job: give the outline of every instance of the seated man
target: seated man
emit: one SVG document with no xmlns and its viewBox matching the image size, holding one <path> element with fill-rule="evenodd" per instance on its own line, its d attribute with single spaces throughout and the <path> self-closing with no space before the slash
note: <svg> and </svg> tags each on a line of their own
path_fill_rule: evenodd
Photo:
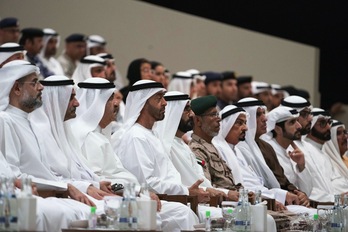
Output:
<svg viewBox="0 0 348 232">
<path fill-rule="evenodd" d="M 16 43 L 6 43 L 0 46 L 0 68 L 7 63 L 13 60 L 23 60 L 25 52 L 23 47 Z"/>
<path fill-rule="evenodd" d="M 238 93 L 237 82 L 234 71 L 227 71 L 222 73 L 221 92 L 220 96 L 218 97 L 218 101 L 217 106 L 219 111 L 220 111 L 226 106 L 235 103 L 238 99 Z"/>
<path fill-rule="evenodd" d="M 311 214 L 316 213 L 316 210 L 310 210 L 301 206 L 296 206 L 299 202 L 298 198 L 295 194 L 278 189 L 268 189 L 264 187 L 259 177 L 248 164 L 244 158 L 241 152 L 236 145 L 245 139 L 245 134 L 247 130 L 246 122 L 247 118 L 247 114 L 242 108 L 231 105 L 225 107 L 220 113 L 222 120 L 220 123 L 221 129 L 218 135 L 213 138 L 213 143 L 229 166 L 234 169 L 240 172 L 238 175 L 237 171 L 233 172 L 234 176 L 240 176 L 243 180 L 243 186 L 251 191 L 261 190 L 262 194 L 269 198 L 279 199 L 282 202 L 277 202 L 278 210 L 285 209 L 284 204 L 288 205 L 288 210 L 292 212 L 307 212 Z M 283 196 L 283 191 L 286 195 L 284 200 Z"/>
<path fill-rule="evenodd" d="M 334 165 L 339 171 L 341 175 L 347 178 L 348 178 L 348 158 L 346 155 L 348 149 L 347 144 L 347 132 L 344 124 L 343 123 L 336 120 L 333 120 L 333 122 L 331 128 L 331 140 L 325 143 L 322 149 L 329 155 Z"/>
<path fill-rule="evenodd" d="M 268 112 L 272 110 L 273 106 L 272 99 L 272 86 L 265 82 L 253 81 L 251 83 L 252 89 L 252 93 L 254 98 L 256 98 L 264 103 L 267 108 L 267 110 Z"/>
<path fill-rule="evenodd" d="M 34 132 L 37 137 L 45 137 L 45 142 L 43 145 L 47 153 L 47 157 L 51 170 L 66 179 L 74 179 L 73 185 L 84 193 L 86 193 L 96 199 L 102 200 L 103 196 L 113 194 L 110 191 L 111 186 L 109 181 L 100 181 L 99 177 L 92 172 L 81 158 L 80 150 L 76 147 L 69 124 L 71 119 L 77 117 L 75 112 L 79 104 L 75 96 L 74 81 L 64 76 L 51 76 L 40 82 L 45 88 L 42 94 L 43 106 L 31 113 L 30 118 Z"/>
<path fill-rule="evenodd" d="M 57 59 L 61 65 L 63 69 L 64 73 L 64 75 L 70 78 L 71 78 L 79 62 L 86 54 L 86 35 L 82 34 L 75 33 L 70 35 L 65 38 L 65 48 L 62 52 L 62 53 Z"/>
<path fill-rule="evenodd" d="M 115 86 L 106 79 L 97 78 L 90 78 L 79 84 L 77 95 L 81 105 L 77 112 L 77 119 L 73 123 L 73 132 L 75 133 L 79 147 L 92 170 L 103 179 L 111 181 L 113 183 L 125 183 L 130 182 L 139 185 L 138 179 L 132 174 L 124 168 L 118 157 L 115 153 L 108 138 L 103 134 L 101 130 L 109 126 L 112 121 L 115 120 L 119 102 L 114 99 Z M 190 228 L 189 225 L 194 222 L 194 216 L 191 216 L 192 211 L 186 206 L 179 203 L 161 201 L 162 205 L 158 207 L 159 213 L 162 223 L 162 231 L 172 231 Z M 154 200 L 157 196 L 153 194 Z M 141 168 L 140 164 L 137 168 Z"/>
<path fill-rule="evenodd" d="M 97 77 L 106 78 L 105 67 L 106 67 L 106 63 L 104 59 L 98 56 L 94 55 L 90 55 L 85 57 L 81 59 L 76 68 L 72 76 L 72 78 L 76 84 L 85 80 L 92 77 Z"/>
<path fill-rule="evenodd" d="M 5 17 L 7 18 L 2 18 L 0 21 L 0 45 L 11 42 L 17 43 L 19 38 L 20 32 L 19 27 L 19 23 L 17 18 L 11 17 Z"/>
<path fill-rule="evenodd" d="M 200 185 L 209 192 L 211 196 L 219 195 L 223 194 L 228 200 L 237 201 L 239 192 L 231 190 L 219 188 L 214 188 L 209 180 L 204 175 L 202 167 L 198 164 L 195 156 L 185 142 L 181 138 L 185 132 L 192 129 L 193 123 L 193 118 L 194 114 L 191 109 L 188 95 L 175 91 L 173 91 L 166 93 L 165 98 L 167 102 L 167 106 L 166 107 L 167 111 L 165 119 L 162 121 L 158 122 L 155 129 L 162 141 L 165 148 L 166 152 L 170 149 L 168 153 L 176 169 L 180 172 L 182 181 L 185 185 L 190 185 L 195 182 L 196 179 L 203 178 L 204 182 Z M 268 215 L 268 231 L 275 231 L 275 221 Z M 221 209 L 209 207 L 213 217 L 221 217 Z M 201 214 L 201 210 L 202 206 L 198 206 Z M 176 130 L 176 125 L 178 125 Z"/>
<path fill-rule="evenodd" d="M 345 178 L 341 176 L 336 168 L 332 165 L 331 161 L 325 153 L 320 149 L 322 145 L 329 141 L 331 137 L 329 127 L 328 127 L 331 122 L 331 118 L 327 112 L 321 109 L 317 108 L 312 109 L 312 107 L 308 100 L 299 96 L 290 96 L 284 99 L 283 98 L 281 105 L 290 107 L 299 111 L 300 115 L 298 121 L 302 126 L 301 132 L 302 138 L 294 141 L 295 145 L 304 152 L 306 162 L 306 166 L 309 170 L 312 176 L 313 189 L 309 195 L 310 199 L 321 202 L 334 202 L 334 194 L 347 191 L 345 186 L 346 182 Z M 337 183 L 337 186 L 343 186 L 343 189 L 337 190 L 332 183 Z"/>
<path fill-rule="evenodd" d="M 298 120 L 299 115 L 298 111 L 288 107 L 283 106 L 279 106 L 270 112 L 269 112 L 267 116 L 268 121 L 267 126 L 267 131 L 272 136 L 263 136 L 262 139 L 271 145 L 276 153 L 279 161 L 284 170 L 284 172 L 289 181 L 308 195 L 310 195 L 312 188 L 312 179 L 311 174 L 306 165 L 303 151 L 297 147 L 294 141 L 301 139 L 301 133 L 300 131 L 302 127 Z M 290 145 L 294 149 L 290 152 L 286 151 Z"/>
<path fill-rule="evenodd" d="M 50 168 L 44 148 L 42 143 L 42 139 L 35 136 L 28 118 L 28 114 L 42 105 L 41 92 L 43 89 L 42 85 L 38 82 L 38 75 L 37 77 L 38 68 L 26 61 L 20 61 L 18 60 L 9 62 L 0 69 L 0 112 L 0 147 L 1 151 L 8 163 L 13 173 L 16 178 L 27 177 L 35 177 L 38 179 L 50 180 L 56 183 L 61 184 L 62 179 L 57 176 Z M 89 214 L 90 209 L 86 206 L 95 204 L 82 193 L 72 185 L 70 181 L 66 180 L 68 193 L 71 198 L 78 201 L 68 200 L 66 206 L 78 212 Z"/>
<path fill-rule="evenodd" d="M 208 180 L 210 180 L 214 187 L 227 189 L 235 191 L 241 187 L 241 182 L 236 183 L 231 171 L 215 147 L 212 143 L 212 138 L 219 133 L 220 127 L 220 118 L 216 108 L 217 102 L 217 97 L 210 95 L 207 96 L 198 98 L 191 101 L 191 106 L 194 113 L 195 112 L 192 139 L 189 144 L 189 146 L 197 158 L 205 162 L 203 168 L 204 174 Z"/>
<path fill-rule="evenodd" d="M 61 229 L 68 228 L 70 223 L 77 220 L 85 219 L 87 217 L 81 212 L 77 212 L 77 210 L 69 206 L 68 205 L 71 200 L 67 199 L 57 198 L 49 197 L 51 198 L 42 198 L 37 196 L 33 196 L 36 198 L 36 227 L 35 231 L 60 231 Z M 0 150 L 0 176 L 2 177 L 11 178 L 15 180 L 15 184 L 16 190 L 21 187 L 21 180 L 16 177 L 12 171 L 11 167 L 7 162 Z M 33 194 L 38 194 L 33 191 L 32 195 Z M 88 208 L 86 205 L 86 211 Z M 18 225 L 21 227 L 22 225 Z"/>
<path fill-rule="evenodd" d="M 43 29 L 44 36 L 43 37 L 43 45 L 41 50 L 39 54 L 39 58 L 44 66 L 50 71 L 45 73 L 47 74 L 45 75 L 64 75 L 64 72 L 62 67 L 58 61 L 55 57 L 59 45 L 60 39 L 60 37 L 58 33 L 52 29 L 48 28 L 44 28 L 46 29 Z M 45 78 L 49 76 L 44 76 Z"/>
<path fill-rule="evenodd" d="M 291 183 L 285 175 L 282 167 L 279 162 L 276 154 L 271 146 L 267 143 L 260 139 L 260 136 L 266 133 L 267 123 L 267 119 L 265 114 L 266 108 L 262 101 L 260 101 L 254 98 L 243 98 L 236 105 L 241 107 L 250 115 L 247 121 L 248 131 L 246 131 L 246 137 L 244 141 L 238 143 L 237 147 L 242 153 L 247 162 L 262 180 L 263 184 L 270 189 L 276 190 L 276 199 L 284 204 L 288 201 L 286 198 L 291 198 L 295 194 L 296 194 L 301 205 L 305 206 L 309 206 L 309 200 L 305 193 L 299 190 L 295 185 Z"/>
<path fill-rule="evenodd" d="M 334 194 L 346 194 L 348 190 L 348 179 L 342 176 L 339 172 L 332 163 L 332 162 L 328 155 L 322 149 L 324 144 L 331 139 L 331 133 L 330 131 L 332 122 L 329 113 L 319 108 L 312 108 L 313 122 L 310 132 L 304 140 L 307 150 L 306 157 L 307 165 L 313 177 L 313 189 L 310 196 L 311 199 L 321 202 L 325 201 L 334 202 Z"/>
<path fill-rule="evenodd" d="M 238 200 L 238 192 L 233 190 L 214 188 L 209 180 L 204 175 L 202 167 L 205 165 L 200 162 L 201 166 L 199 165 L 195 156 L 185 142 L 181 138 L 186 132 L 193 129 L 193 118 L 194 114 L 191 109 L 188 95 L 175 91 L 167 92 L 164 97 L 167 102 L 166 111 L 167 109 L 166 117 L 156 125 L 155 131 L 158 137 L 161 138 L 164 148 L 174 165 L 181 175 L 182 184 L 189 186 L 196 182 L 197 179 L 204 179 L 204 182 L 200 185 L 213 196 L 217 195 L 221 195 L 235 201 Z"/>
</svg>

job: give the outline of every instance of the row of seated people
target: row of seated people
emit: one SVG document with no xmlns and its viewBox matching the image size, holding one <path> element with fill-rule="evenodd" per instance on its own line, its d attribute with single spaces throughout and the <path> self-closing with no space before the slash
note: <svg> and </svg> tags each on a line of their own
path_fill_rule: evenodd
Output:
<svg viewBox="0 0 348 232">
<path fill-rule="evenodd" d="M 51 77 L 39 83 L 36 67 L 22 62 L 11 62 L 2 68 L 2 92 L 4 101 L 1 106 L 2 114 L 1 133 L 2 139 L 1 150 L 16 177 L 27 174 L 38 177 L 58 181 L 75 180 L 68 184 L 71 197 L 88 204 L 97 204 L 97 201 L 92 202 L 77 191 L 85 193 L 99 200 L 106 194 L 112 194 L 109 184 L 121 181 L 146 182 L 155 193 L 197 195 L 199 202 L 207 202 L 211 196 L 221 195 L 231 200 L 238 200 L 237 188 L 242 185 L 251 190 L 255 190 L 256 183 L 268 189 L 263 189 L 264 195 L 277 199 L 277 209 L 285 209 L 284 205 L 299 204 L 309 207 L 309 199 L 321 201 L 332 201 L 332 193 L 342 193 L 346 191 L 345 183 L 337 172 L 338 168 L 332 165 L 329 169 L 330 173 L 317 173 L 319 163 L 313 162 L 310 167 L 308 155 L 296 142 L 292 143 L 282 124 L 291 118 L 287 110 L 268 114 L 270 127 L 266 127 L 268 134 L 265 138 L 276 140 L 286 150 L 291 144 L 292 150 L 287 157 L 294 173 L 289 169 L 282 167 L 291 181 L 285 188 L 272 168 L 270 173 L 270 165 L 266 157 L 256 156 L 261 152 L 254 152 L 255 146 L 245 147 L 244 161 L 239 154 L 239 140 L 248 140 L 248 134 L 251 130 L 251 138 L 258 144 L 265 140 L 256 140 L 255 124 L 248 125 L 249 131 L 245 126 L 251 119 L 232 120 L 232 116 L 243 114 L 233 106 L 224 107 L 219 115 L 216 108 L 217 100 L 212 95 L 192 101 L 192 112 L 187 94 L 179 93 L 168 93 L 168 98 L 164 96 L 165 88 L 158 83 L 147 81 L 136 82 L 129 90 L 123 118 L 123 125 L 111 135 L 109 125 L 115 118 L 121 103 L 116 97 L 118 92 L 110 82 L 98 78 L 88 79 L 79 84 L 75 98 L 74 83 L 63 77 Z M 191 168 L 180 170 L 186 163 L 175 165 L 175 156 L 171 154 L 177 141 L 180 149 L 186 149 L 187 158 L 191 160 Z M 205 165 L 200 168 L 192 157 L 192 153 L 180 138 L 193 127 L 193 133 L 190 145 L 194 153 Z M 316 109 L 318 118 L 324 118 L 326 122 L 312 120 L 325 131 L 320 133 L 326 134 L 331 123 L 327 114 L 321 110 Z M 196 218 L 186 207 L 186 215 L 176 209 L 178 219 L 182 216 L 179 228 L 192 228 L 193 218 L 188 226 L 187 215 Z M 54 86 L 58 88 L 69 87 L 64 96 L 56 96 L 59 100 L 50 100 L 49 89 Z M 245 110 L 253 100 L 262 109 L 262 104 L 254 99 L 241 99 L 241 106 Z M 172 103 L 185 102 L 185 109 L 172 111 L 169 104 Z M 234 125 L 242 124 L 239 133 L 228 135 Z M 317 143 L 324 144 L 328 136 L 319 136 Z M 311 109 L 308 101 L 300 99 L 299 103 L 307 105 L 305 108 Z M 274 156 L 268 159 L 279 169 L 278 165 Z M 313 117 L 303 112 L 303 118 L 309 121 Z M 230 124 L 223 130 L 224 120 L 231 120 Z M 298 120 L 296 134 L 292 137 L 297 139 L 300 126 Z M 162 215 L 163 228 L 174 221 L 166 222 Z M 295 211 L 308 209 L 287 206 Z M 319 174 L 323 178 L 331 178 L 314 181 Z M 59 95 L 57 90 L 52 90 L 52 95 Z M 296 102 L 291 105 L 292 110 L 298 106 Z M 160 211 L 168 216 L 164 206 Z M 302 118 L 292 111 L 291 116 Z M 42 93 L 43 106 L 39 108 Z M 42 163 L 42 169 L 33 166 Z M 314 139 L 318 136 L 314 126 Z M 174 114 L 174 119 L 164 122 Z M 278 151 L 273 149 L 279 160 Z M 319 184 L 325 180 L 325 187 Z M 193 172 L 192 167 L 196 167 L 197 172 Z M 265 128 L 266 122 L 259 126 Z M 284 172 L 279 176 L 284 179 Z M 331 187 L 331 193 L 326 189 Z M 330 187 L 327 182 L 334 184 Z M 111 140 L 106 139 L 111 136 Z"/>
</svg>

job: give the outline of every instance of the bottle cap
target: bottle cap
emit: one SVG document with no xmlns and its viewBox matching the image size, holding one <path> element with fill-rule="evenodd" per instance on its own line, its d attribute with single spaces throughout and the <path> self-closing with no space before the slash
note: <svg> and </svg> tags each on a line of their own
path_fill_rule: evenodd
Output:
<svg viewBox="0 0 348 232">
<path fill-rule="evenodd" d="M 91 207 L 91 213 L 96 213 L 96 207 Z"/>
<path fill-rule="evenodd" d="M 206 217 L 210 217 L 211 213 L 210 211 L 206 211 Z"/>
<path fill-rule="evenodd" d="M 233 210 L 231 209 L 229 209 L 228 208 L 227 213 L 232 214 L 233 212 Z"/>
<path fill-rule="evenodd" d="M 313 216 L 314 220 L 318 220 L 318 214 L 314 214 L 314 218 Z"/>
</svg>

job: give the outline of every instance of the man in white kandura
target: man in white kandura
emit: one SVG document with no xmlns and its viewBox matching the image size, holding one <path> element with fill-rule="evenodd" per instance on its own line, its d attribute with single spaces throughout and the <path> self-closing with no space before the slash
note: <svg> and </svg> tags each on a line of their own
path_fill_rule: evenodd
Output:
<svg viewBox="0 0 348 232">
<path fill-rule="evenodd" d="M 51 170 L 66 179 L 74 179 L 73 185 L 82 192 L 87 194 L 92 197 L 95 204 L 98 202 L 93 199 L 102 200 L 103 196 L 113 194 L 110 190 L 111 186 L 109 181 L 101 181 L 86 164 L 72 134 L 70 124 L 71 119 L 77 117 L 75 112 L 79 104 L 75 96 L 74 81 L 64 76 L 55 75 L 46 78 L 40 82 L 45 88 L 42 94 L 43 106 L 31 113 L 29 118 L 36 136 L 42 136 L 46 139 L 44 144 Z"/>
<path fill-rule="evenodd" d="M 209 201 L 209 194 L 204 192 L 198 185 L 204 180 L 199 180 L 190 187 L 185 186 L 181 182 L 181 178 L 180 174 L 175 168 L 169 158 L 165 153 L 162 145 L 160 141 L 155 135 L 152 129 L 157 121 L 163 120 L 165 111 L 166 102 L 164 98 L 165 89 L 161 83 L 148 80 L 142 80 L 135 83 L 132 87 L 127 99 L 125 114 L 126 121 L 123 128 L 125 132 L 119 142 L 115 147 L 117 148 L 116 152 L 125 167 L 137 177 L 140 182 L 146 182 L 150 188 L 157 193 L 168 194 L 200 195 Z M 188 207 L 177 229 L 193 229 L 193 225 L 198 223 L 198 218 Z"/>
</svg>

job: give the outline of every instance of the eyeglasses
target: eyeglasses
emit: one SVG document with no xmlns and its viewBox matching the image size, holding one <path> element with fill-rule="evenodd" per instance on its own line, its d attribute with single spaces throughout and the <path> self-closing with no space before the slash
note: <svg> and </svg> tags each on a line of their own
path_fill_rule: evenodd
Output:
<svg viewBox="0 0 348 232">
<path fill-rule="evenodd" d="M 153 74 L 157 76 L 165 76 L 167 74 L 159 72 L 154 72 Z"/>
<path fill-rule="evenodd" d="M 39 85 L 40 84 L 41 84 L 39 79 L 35 79 L 37 80 L 34 80 L 30 82 L 19 82 L 22 83 L 28 83 L 33 86 L 35 87 Z"/>
<path fill-rule="evenodd" d="M 149 73 L 154 74 L 154 70 L 148 68 L 145 68 L 141 69 L 141 72 L 145 73 Z"/>
<path fill-rule="evenodd" d="M 215 117 L 219 117 L 219 112 L 214 112 L 212 113 L 202 114 L 198 116 L 206 116 Z"/>
<path fill-rule="evenodd" d="M 185 112 L 189 113 L 192 109 L 191 106 L 185 106 L 184 111 Z"/>
<path fill-rule="evenodd" d="M 327 125 L 331 126 L 333 121 L 331 120 L 333 119 L 328 119 L 326 120 L 322 120 L 318 121 L 319 125 L 321 128 L 325 128 Z"/>
<path fill-rule="evenodd" d="M 311 112 L 309 111 L 303 110 L 299 112 L 300 116 L 305 119 L 307 119 L 311 114 Z"/>
<path fill-rule="evenodd" d="M 337 136 L 341 136 L 342 134 L 347 135 L 348 134 L 347 130 L 337 130 L 337 134 L 336 132 Z"/>
</svg>

